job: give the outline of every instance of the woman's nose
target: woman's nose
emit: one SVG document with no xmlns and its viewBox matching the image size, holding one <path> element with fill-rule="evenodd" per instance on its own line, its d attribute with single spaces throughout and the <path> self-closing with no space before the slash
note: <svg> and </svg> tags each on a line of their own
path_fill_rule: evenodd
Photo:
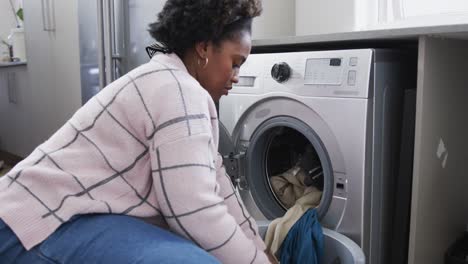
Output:
<svg viewBox="0 0 468 264">
<path fill-rule="evenodd" d="M 235 69 L 233 73 L 233 75 L 231 79 L 231 82 L 234 83 L 238 83 L 239 81 L 239 70 L 237 69 Z"/>
<path fill-rule="evenodd" d="M 234 83 L 238 83 L 239 81 L 239 76 L 238 75 L 234 75 L 231 79 L 231 82 Z"/>
</svg>

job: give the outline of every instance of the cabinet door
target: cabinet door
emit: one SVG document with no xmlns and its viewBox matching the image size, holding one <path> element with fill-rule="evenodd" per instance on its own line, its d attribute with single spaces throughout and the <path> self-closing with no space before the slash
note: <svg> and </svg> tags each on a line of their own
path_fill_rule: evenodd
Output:
<svg viewBox="0 0 468 264">
<path fill-rule="evenodd" d="M 30 129 L 17 131 L 17 137 L 30 140 L 27 147 L 30 151 L 51 136 L 81 105 L 78 32 L 77 5 L 76 1 L 67 1 L 51 0 L 35 1 L 24 1 L 25 25 L 25 35 L 27 54 L 27 74 L 29 78 L 29 93 L 25 94 L 25 103 L 20 106 L 22 111 L 29 112 L 26 119 L 19 121 L 29 124 Z M 47 23 L 48 17 L 53 23 Z M 44 29 L 51 28 L 51 30 Z"/>
<path fill-rule="evenodd" d="M 25 94 L 25 104 L 21 105 L 24 111 L 29 112 L 29 117 L 20 121 L 29 123 L 31 129 L 24 131 L 17 131 L 17 137 L 32 139 L 28 148 L 31 150 L 38 144 L 44 140 L 49 132 L 46 128 L 50 126 L 50 121 L 54 110 L 52 105 L 48 103 L 57 99 L 53 96 L 54 88 L 54 80 L 50 73 L 55 69 L 52 53 L 52 42 L 53 32 L 44 31 L 44 26 L 42 12 L 42 1 L 24 1 L 24 22 L 27 57 L 27 73 L 30 81 L 29 94 Z"/>
<path fill-rule="evenodd" d="M 80 55 L 79 50 L 78 4 L 78 1 L 48 0 L 54 2 L 53 8 L 54 8 L 55 31 L 51 34 L 49 34 L 54 68 L 49 69 L 49 73 L 48 78 L 53 79 L 53 90 L 47 96 L 57 98 L 53 103 L 54 107 L 54 116 L 49 129 L 53 133 L 56 129 L 64 124 L 81 105 Z"/>
<path fill-rule="evenodd" d="M 426 37 L 421 37 L 419 45 L 418 76 L 414 168 L 411 219 L 409 254 L 409 263 L 419 264 L 444 263 L 443 258 L 445 252 L 451 243 L 465 230 L 468 219 L 468 179 L 467 175 L 468 167 L 468 124 L 466 116 L 468 109 L 467 103 L 468 97 L 468 41 Z"/>
<path fill-rule="evenodd" d="M 20 156 L 24 156 L 30 152 L 31 138 L 18 137 L 19 135 L 31 130 L 29 122 L 31 118 L 27 108 L 30 103 L 30 87 L 26 64 L 20 66 L 0 68 L 0 147 L 1 150 Z"/>
</svg>

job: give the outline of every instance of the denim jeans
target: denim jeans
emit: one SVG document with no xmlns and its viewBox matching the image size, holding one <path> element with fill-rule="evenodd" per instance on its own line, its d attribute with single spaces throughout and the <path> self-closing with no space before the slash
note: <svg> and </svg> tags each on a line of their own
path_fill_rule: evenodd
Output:
<svg viewBox="0 0 468 264">
<path fill-rule="evenodd" d="M 0 263 L 4 264 L 9 263 L 27 264 L 42 263 L 71 263 L 110 263 L 115 264 L 122 263 L 219 263 L 214 257 L 191 242 L 166 230 L 149 224 L 139 219 L 122 215 L 94 214 L 76 217 L 64 224 L 43 242 L 28 251 L 24 248 L 12 230 L 0 219 Z"/>
</svg>

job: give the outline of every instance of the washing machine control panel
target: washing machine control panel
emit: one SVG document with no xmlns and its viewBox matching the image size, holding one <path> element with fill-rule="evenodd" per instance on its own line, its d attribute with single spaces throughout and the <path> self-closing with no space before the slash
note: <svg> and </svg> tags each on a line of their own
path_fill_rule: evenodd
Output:
<svg viewBox="0 0 468 264">
<path fill-rule="evenodd" d="M 342 58 L 310 58 L 306 59 L 306 63 L 304 73 L 304 84 L 321 85 L 319 84 L 328 85 L 341 85 L 342 81 L 343 69 L 342 63 Z"/>
<path fill-rule="evenodd" d="M 308 51 L 281 53 L 259 54 L 251 54 L 240 70 L 239 78 L 239 82 L 233 86 L 232 93 L 247 94 L 265 94 L 275 92 L 285 92 L 301 96 L 326 97 L 341 97 L 368 98 L 369 92 L 370 77 L 373 60 L 373 49 L 357 49 L 353 50 Z"/>
</svg>

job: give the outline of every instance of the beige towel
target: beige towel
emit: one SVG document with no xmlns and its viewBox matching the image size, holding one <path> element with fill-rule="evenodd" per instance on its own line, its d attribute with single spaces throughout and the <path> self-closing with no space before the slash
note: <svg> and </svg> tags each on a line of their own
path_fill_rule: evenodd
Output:
<svg viewBox="0 0 468 264">
<path fill-rule="evenodd" d="M 278 197 L 287 207 L 291 206 L 283 217 L 275 219 L 268 227 L 265 239 L 265 243 L 267 247 L 267 251 L 274 256 L 280 247 L 291 228 L 296 222 L 308 209 L 317 207 L 320 202 L 322 192 L 312 186 L 308 187 L 304 186 L 305 172 L 300 168 L 296 166 L 280 175 L 271 177 L 272 186 Z"/>
<path fill-rule="evenodd" d="M 272 177 L 270 179 L 273 189 L 276 195 L 286 208 L 291 208 L 296 202 L 296 200 L 303 196 L 307 188 L 304 183 L 307 176 L 306 172 L 299 166 L 295 166 L 283 173 Z"/>
</svg>

